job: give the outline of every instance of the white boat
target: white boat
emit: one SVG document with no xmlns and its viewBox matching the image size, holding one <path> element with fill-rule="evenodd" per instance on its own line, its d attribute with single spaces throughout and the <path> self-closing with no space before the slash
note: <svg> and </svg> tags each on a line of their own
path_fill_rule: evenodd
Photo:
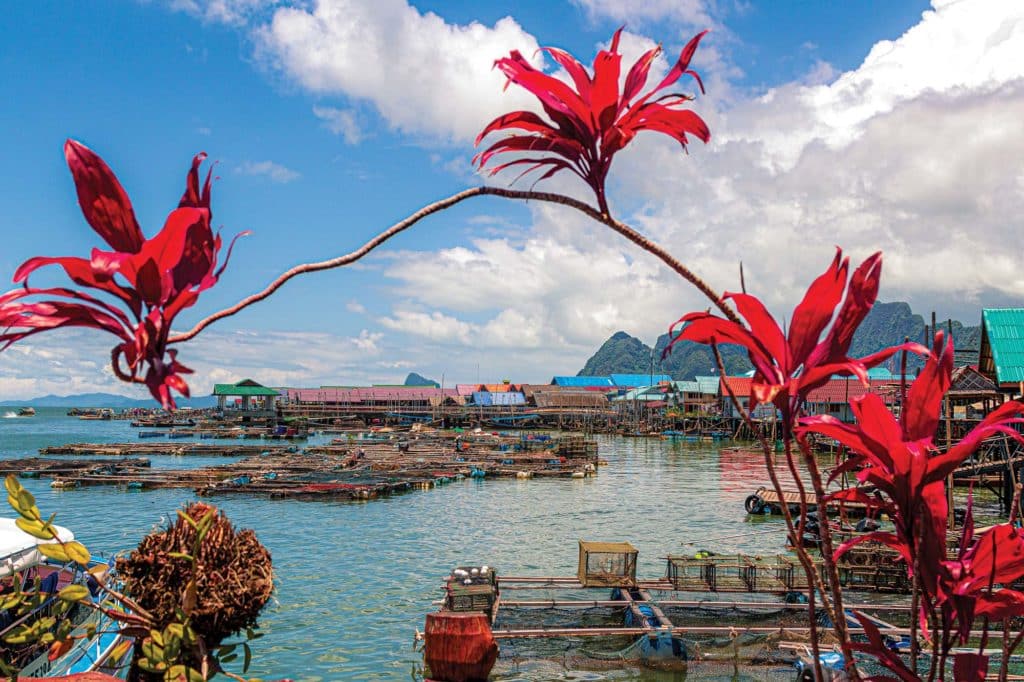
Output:
<svg viewBox="0 0 1024 682">
<path fill-rule="evenodd" d="M 5 660 L 19 666 L 21 676 L 30 677 L 60 676 L 88 672 L 102 672 L 121 677 L 127 672 L 126 660 L 114 660 L 116 654 L 126 659 L 124 647 L 119 625 L 101 611 L 77 603 L 61 618 L 70 618 L 75 626 L 74 634 L 80 635 L 89 627 L 95 627 L 97 634 L 92 640 L 76 639 L 71 650 L 53 661 L 49 660 L 47 646 L 35 644 L 19 645 L 3 644 Z M 76 564 L 63 565 L 46 558 L 38 549 L 38 544 L 51 541 L 42 541 L 20 530 L 13 519 L 0 518 L 0 590 L 6 591 L 17 572 L 25 580 L 40 579 L 41 591 L 54 594 L 73 582 L 87 586 L 94 603 L 99 604 L 103 598 L 102 591 L 91 575 Z M 10 631 L 27 622 L 51 615 L 55 595 L 33 611 L 21 616 L 9 611 L 0 611 L 0 639 Z M 66 543 L 75 537 L 70 530 L 55 525 L 59 538 Z M 109 570 L 108 562 L 93 559 L 88 569 L 104 566 Z"/>
<path fill-rule="evenodd" d="M 35 416 L 36 412 L 34 408 L 30 406 L 24 407 L 19 409 L 17 415 L 22 417 L 27 416 Z"/>
</svg>

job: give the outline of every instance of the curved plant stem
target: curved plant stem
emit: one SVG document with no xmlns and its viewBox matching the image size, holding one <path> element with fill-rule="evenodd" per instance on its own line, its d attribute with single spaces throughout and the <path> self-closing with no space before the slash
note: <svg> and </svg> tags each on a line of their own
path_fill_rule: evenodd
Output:
<svg viewBox="0 0 1024 682">
<path fill-rule="evenodd" d="M 722 382 L 732 404 L 750 430 L 757 434 L 770 480 L 779 498 L 791 545 L 795 551 L 808 580 L 808 591 L 809 635 L 816 681 L 824 679 L 821 663 L 815 606 L 816 593 L 821 595 L 824 608 L 834 624 L 835 616 L 818 572 L 811 557 L 801 542 L 802 532 L 807 520 L 806 498 L 801 487 L 801 515 L 798 523 L 794 521 L 788 505 L 785 501 L 783 489 L 777 473 L 771 446 L 763 432 L 755 427 L 749 411 L 742 406 L 728 382 Z M 717 344 L 712 342 L 711 347 L 721 376 L 726 376 L 724 363 Z M 788 457 L 791 468 L 793 461 Z M 798 477 L 793 473 L 794 478 L 799 481 Z"/>
<path fill-rule="evenodd" d="M 345 266 L 357 261 L 394 236 L 404 231 L 426 217 L 446 209 L 472 197 L 483 196 L 494 196 L 512 199 L 541 201 L 572 207 L 611 229 L 658 258 L 699 290 L 729 319 L 740 324 L 735 312 L 724 303 L 719 295 L 700 278 L 660 246 L 631 227 L 579 200 L 555 193 L 515 190 L 496 187 L 482 186 L 463 191 L 428 205 L 376 235 L 356 251 L 331 259 L 298 265 L 284 272 L 261 291 L 246 297 L 237 303 L 203 319 L 187 332 L 171 335 L 167 343 L 179 343 L 191 339 L 215 321 L 234 315 L 247 307 L 268 297 L 289 280 L 298 275 Z"/>
<path fill-rule="evenodd" d="M 833 622 L 833 626 L 839 638 L 848 673 L 852 679 L 857 679 L 857 675 L 847 627 L 845 611 L 843 605 L 843 591 L 839 581 L 838 569 L 834 557 L 834 549 L 827 514 L 827 496 L 815 455 L 805 443 L 800 443 L 800 447 L 811 481 L 815 496 L 816 506 L 818 511 L 823 563 L 828 573 L 828 581 L 832 596 L 832 604 L 836 618 Z"/>
</svg>

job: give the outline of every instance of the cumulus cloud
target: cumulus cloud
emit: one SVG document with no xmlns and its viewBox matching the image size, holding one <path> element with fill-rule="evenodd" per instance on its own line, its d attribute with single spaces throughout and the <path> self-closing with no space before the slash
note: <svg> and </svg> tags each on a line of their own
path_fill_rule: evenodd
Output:
<svg viewBox="0 0 1024 682">
<path fill-rule="evenodd" d="M 911 300 L 921 310 L 933 309 L 972 322 L 979 304 L 1024 297 L 1024 277 L 1019 274 L 1024 244 L 1014 218 L 1024 212 L 1024 141 L 1017 122 L 1024 119 L 1024 6 L 963 0 L 939 3 L 899 39 L 876 44 L 858 69 L 840 74 L 821 64 L 804 81 L 785 84 L 726 108 L 710 108 L 703 98 L 694 105 L 712 123 L 713 143 L 681 155 L 676 145 L 652 135 L 641 136 L 616 161 L 611 174 L 613 206 L 625 207 L 627 218 L 672 251 L 720 291 L 738 287 L 738 262 L 744 262 L 748 284 L 782 314 L 794 304 L 812 277 L 828 264 L 835 244 L 841 244 L 856 261 L 881 248 L 886 256 L 882 298 Z M 652 339 L 679 313 L 708 305 L 662 266 L 559 208 L 533 207 L 533 227 L 522 240 L 482 239 L 465 246 L 410 257 L 437 259 L 443 266 L 426 272 L 393 267 L 386 274 L 401 283 L 400 293 L 426 309 L 443 305 L 450 314 L 516 313 L 528 319 L 536 303 L 544 327 L 559 329 L 569 343 L 592 346 L 620 327 Z M 571 178 L 552 185 L 556 189 L 575 189 Z"/>
<path fill-rule="evenodd" d="M 529 102 L 525 96 L 514 92 L 501 96 L 505 78 L 492 68 L 493 61 L 516 48 L 529 58 L 536 52 L 537 41 L 509 16 L 489 26 L 474 22 L 463 25 L 449 24 L 433 12 L 422 13 L 404 0 L 379 0 L 370 3 L 357 0 L 317 0 L 312 8 L 285 7 L 276 10 L 271 21 L 255 32 L 259 53 L 269 64 L 314 93 L 342 95 L 371 103 L 391 126 L 404 132 L 464 143 L 471 140 L 495 116 Z"/>
<path fill-rule="evenodd" d="M 399 345 L 386 346 L 383 332 L 364 330 L 354 336 L 316 332 L 290 332 L 242 329 L 233 331 L 208 330 L 180 348 L 179 360 L 196 372 L 187 378 L 194 396 L 210 395 L 214 383 L 231 383 L 248 377 L 270 386 L 300 386 L 399 380 L 403 375 L 374 365 L 382 359 L 395 356 L 402 351 Z M 11 399 L 24 399 L 52 393 L 62 395 L 90 392 L 107 392 L 148 399 L 149 391 L 118 381 L 109 368 L 110 343 L 106 335 L 71 329 L 40 336 L 12 347 L 0 354 L 0 394 Z"/>
<path fill-rule="evenodd" d="M 349 144 L 356 144 L 363 139 L 363 134 L 356 118 L 355 112 L 350 109 L 343 109 L 318 105 L 313 107 L 313 114 L 322 121 L 325 128 L 336 135 L 340 136 Z"/>
<path fill-rule="evenodd" d="M 172 10 L 185 12 L 200 19 L 205 22 L 241 26 L 279 4 L 281 0 L 168 0 L 168 4 Z"/>
<path fill-rule="evenodd" d="M 277 183 L 289 183 L 301 177 L 301 174 L 295 171 L 273 161 L 266 160 L 257 162 L 249 161 L 243 162 L 236 167 L 236 172 L 244 175 L 259 176 L 264 176 Z"/>
</svg>

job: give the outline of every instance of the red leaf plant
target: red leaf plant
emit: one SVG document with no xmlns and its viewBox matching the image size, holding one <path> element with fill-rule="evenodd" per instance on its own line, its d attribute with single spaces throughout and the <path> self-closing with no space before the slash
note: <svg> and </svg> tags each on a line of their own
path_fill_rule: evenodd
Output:
<svg viewBox="0 0 1024 682">
<path fill-rule="evenodd" d="M 855 468 L 859 480 L 874 485 L 888 500 L 883 504 L 894 520 L 895 533 L 876 532 L 850 540 L 836 550 L 836 559 L 857 543 L 870 540 L 885 544 L 901 553 L 912 573 L 916 560 L 925 594 L 941 598 L 938 567 L 946 558 L 946 528 L 948 512 L 945 479 L 977 449 L 983 439 L 1001 432 L 1024 443 L 1024 438 L 1012 426 L 1023 421 L 1024 404 L 1010 400 L 991 413 L 962 440 L 944 453 L 939 452 L 934 441 L 941 414 L 943 396 L 950 387 L 953 364 L 953 343 L 944 343 L 944 332 L 938 332 L 921 373 L 908 390 L 899 421 L 889 410 L 879 395 L 870 393 L 850 401 L 857 424 L 846 424 L 828 414 L 803 418 L 797 430 L 801 438 L 811 432 L 835 439 L 852 453 L 843 465 L 832 471 L 832 479 Z M 861 501 L 877 506 L 879 501 L 865 496 Z M 851 495 L 844 492 L 836 495 L 849 499 Z"/>
<path fill-rule="evenodd" d="M 838 248 L 835 257 L 829 268 L 814 281 L 793 313 L 787 335 L 759 299 L 745 293 L 726 293 L 723 298 L 732 300 L 737 310 L 746 322 L 746 326 L 703 312 L 690 313 L 677 320 L 668 330 L 671 337 L 681 325 L 681 330 L 666 347 L 664 354 L 668 354 L 677 342 L 686 341 L 708 344 L 728 343 L 744 346 L 755 369 L 751 390 L 752 404 L 772 402 L 782 415 L 784 437 L 788 438 L 794 417 L 809 392 L 825 384 L 833 374 L 855 375 L 868 385 L 867 369 L 883 362 L 900 350 L 925 350 L 916 343 L 893 347 L 860 359 L 847 357 L 854 333 L 874 304 L 878 292 L 882 258 L 880 253 L 869 256 L 848 279 L 849 261 Z"/>
<path fill-rule="evenodd" d="M 227 264 L 234 239 L 220 268 L 216 264 L 223 240 L 211 231 L 210 172 L 200 188 L 199 167 L 207 155 L 196 154 L 186 178 L 186 188 L 177 208 L 170 213 L 162 229 L 149 240 L 142 233 L 127 195 L 108 165 L 90 149 L 71 139 L 64 146 L 65 156 L 75 183 L 79 202 L 87 223 L 113 250 L 93 249 L 89 257 L 34 257 L 24 263 L 15 271 L 14 282 L 24 286 L 0 295 L 0 350 L 34 334 L 65 327 L 87 327 L 110 332 L 120 340 L 112 352 L 112 369 L 121 380 L 145 384 L 153 396 L 168 410 L 176 407 L 171 390 L 187 397 L 190 389 L 182 376 L 193 371 L 177 361 L 177 351 L 168 349 L 168 338 L 175 316 L 196 302 L 201 292 L 215 285 Z M 78 289 L 31 287 L 27 277 L 36 270 L 47 265 L 59 265 L 75 284 L 113 297 L 119 306 Z M 122 357 L 127 366 L 127 373 L 121 367 Z"/>
<path fill-rule="evenodd" d="M 1000 586 L 1012 584 L 1024 575 L 1024 533 L 1011 522 L 993 526 L 975 537 L 970 500 L 958 554 L 955 559 L 942 562 L 939 572 L 939 598 L 944 618 L 951 624 L 956 621 L 958 626 L 956 631 L 962 644 L 967 641 L 975 618 L 981 616 L 994 621 L 1001 621 L 1011 617 L 1024 615 L 1024 593 Z"/>
<path fill-rule="evenodd" d="M 640 131 L 648 130 L 665 134 L 678 141 L 685 150 L 690 134 L 707 143 L 711 137 L 708 127 L 696 113 L 683 107 L 694 97 L 678 93 L 656 95 L 676 82 L 685 74 L 693 76 L 703 93 L 703 83 L 689 64 L 706 30 L 693 37 L 683 49 L 675 65 L 656 87 L 641 95 L 654 60 L 661 52 L 660 45 L 648 50 L 630 68 L 620 93 L 621 55 L 617 52 L 622 28 L 613 35 L 609 50 L 601 50 L 594 59 L 592 75 L 569 53 L 553 47 L 541 48 L 568 73 L 572 85 L 536 69 L 517 50 L 494 62 L 509 80 L 536 96 L 549 120 L 529 111 L 516 111 L 500 116 L 486 126 L 476 139 L 476 146 L 491 132 L 510 130 L 518 132 L 498 140 L 472 160 L 482 169 L 498 154 L 513 153 L 517 158 L 490 168 L 491 175 L 514 166 L 527 166 L 519 177 L 540 169 L 548 169 L 539 179 L 546 179 L 565 169 L 575 173 L 595 191 L 600 212 L 608 215 L 605 181 L 615 154 L 625 148 Z"/>
</svg>

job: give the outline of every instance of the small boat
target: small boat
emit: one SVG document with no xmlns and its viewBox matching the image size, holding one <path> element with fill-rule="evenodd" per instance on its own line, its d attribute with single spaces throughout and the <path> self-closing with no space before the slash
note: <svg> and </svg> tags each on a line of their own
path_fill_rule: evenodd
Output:
<svg viewBox="0 0 1024 682">
<path fill-rule="evenodd" d="M 131 651 L 123 645 L 125 639 L 118 624 L 110 619 L 103 610 L 75 604 L 62 618 L 71 620 L 74 635 L 84 635 L 89 628 L 99 633 L 90 640 L 84 637 L 75 640 L 71 650 L 54 660 L 49 660 L 47 644 L 5 645 L 5 659 L 20 669 L 19 677 L 55 677 L 88 672 L 113 672 L 119 667 L 127 671 L 124 661 L 114 659 Z M 110 581 L 112 566 L 104 561 L 93 559 L 85 569 L 76 564 L 62 565 L 45 558 L 36 546 L 40 541 L 19 529 L 14 519 L 0 518 L 0 585 L 8 586 L 17 572 L 25 579 L 40 580 L 40 592 L 54 593 L 73 583 L 88 587 L 90 600 L 99 605 L 104 598 L 103 591 L 92 575 L 105 572 Z M 19 618 L 9 611 L 0 612 L 0 639 L 26 623 L 52 616 L 55 595 L 31 612 Z M 70 541 L 75 537 L 68 529 L 54 526 L 62 541 Z"/>
<path fill-rule="evenodd" d="M 26 417 L 35 416 L 36 412 L 34 408 L 30 406 L 19 409 L 17 413 L 18 417 Z"/>
<path fill-rule="evenodd" d="M 161 437 L 165 435 L 165 433 L 161 431 L 139 431 L 137 436 L 141 439 L 146 438 L 154 438 Z"/>
</svg>

